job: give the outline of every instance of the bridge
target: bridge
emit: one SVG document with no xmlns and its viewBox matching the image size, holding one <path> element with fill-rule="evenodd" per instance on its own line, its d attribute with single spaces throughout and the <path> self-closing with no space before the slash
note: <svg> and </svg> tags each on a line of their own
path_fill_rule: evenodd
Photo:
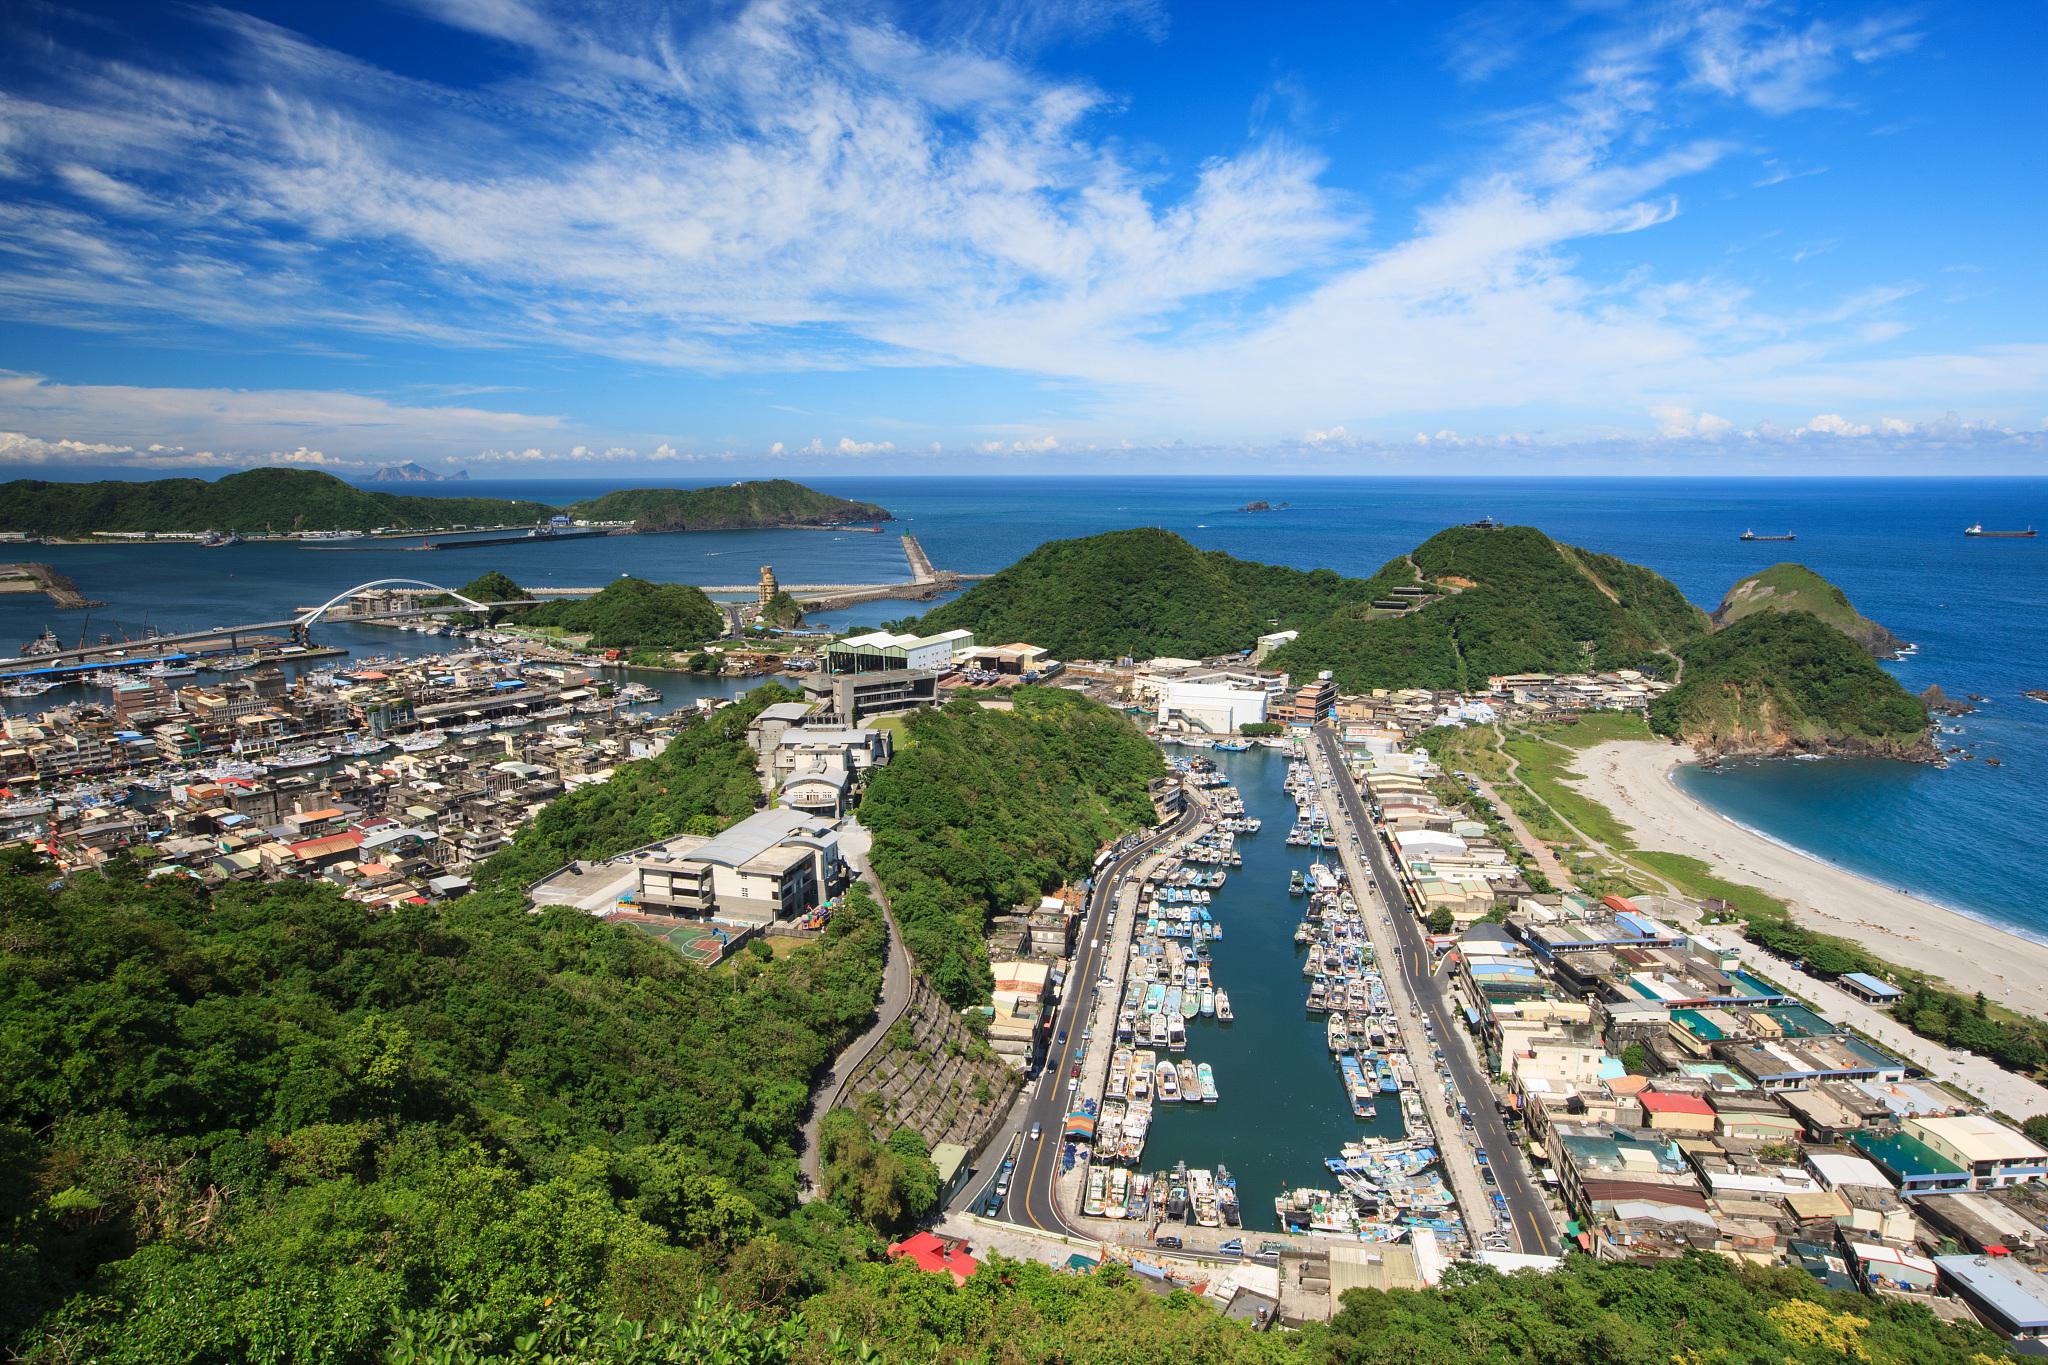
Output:
<svg viewBox="0 0 2048 1365">
<path fill-rule="evenodd" d="M 423 606 L 416 597 L 411 605 L 376 611 L 345 611 L 335 618 L 352 622 L 385 622 L 457 612 L 486 613 L 501 607 L 535 605 L 547 598 L 589 596 L 601 591 L 601 586 L 536 588 L 523 600 L 481 603 L 448 588 L 415 578 L 381 578 L 353 586 L 318 605 L 278 620 L 208 627 L 202 630 L 153 635 L 141 640 L 112 641 L 46 653 L 0 658 L 0 680 L 70 665 L 142 662 L 168 655 L 238 653 L 261 641 L 250 638 L 288 631 L 292 640 L 303 645 L 310 630 L 360 594 L 381 588 L 450 598 L 453 603 Z M 905 581 L 870 583 L 809 583 L 783 586 L 810 611 L 828 611 L 877 600 L 927 600 L 989 576 L 936 569 L 914 535 L 901 536 L 911 577 Z M 759 583 L 704 586 L 706 594 L 752 595 Z M 741 603 L 727 614 L 744 617 L 752 607 Z"/>
<path fill-rule="evenodd" d="M 338 618 L 354 622 L 387 621 L 444 614 L 453 611 L 486 613 L 498 607 L 537 604 L 531 599 L 483 604 L 448 588 L 419 579 L 387 578 L 363 583 L 335 595 L 323 603 L 278 620 L 210 627 L 202 630 L 151 635 L 141 640 L 113 641 L 45 653 L 0 658 L 0 677 L 82 663 L 141 661 L 173 654 L 240 652 L 248 638 L 287 630 L 293 640 L 303 643 L 310 629 L 361 593 L 382 588 L 397 588 L 452 598 L 454 605 L 414 606 L 369 612 L 345 612 Z"/>
</svg>

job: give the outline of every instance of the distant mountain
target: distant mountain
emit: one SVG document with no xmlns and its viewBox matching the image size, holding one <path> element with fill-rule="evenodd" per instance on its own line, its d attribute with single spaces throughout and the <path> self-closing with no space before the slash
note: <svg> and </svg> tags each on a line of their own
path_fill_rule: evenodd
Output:
<svg viewBox="0 0 2048 1365">
<path fill-rule="evenodd" d="M 383 466 L 363 481 L 370 483 L 404 483 L 466 481 L 469 476 L 467 470 L 458 470 L 450 474 L 442 474 L 410 460 L 399 464 Z"/>
<path fill-rule="evenodd" d="M 251 534 L 311 530 L 442 527 L 452 525 L 528 524 L 552 515 L 557 510 L 539 503 L 498 499 L 413 496 L 366 490 L 323 472 L 283 468 L 260 468 L 208 481 L 195 478 L 79 483 L 21 480 L 0 484 L 0 529 L 78 538 L 100 531 L 195 532 L 213 529 Z"/>
<path fill-rule="evenodd" d="M 1311 572 L 1241 560 L 1220 552 L 1203 552 L 1168 530 L 1139 528 L 1046 543 L 1021 560 L 917 620 L 919 630 L 969 629 L 990 642 L 1029 641 L 1064 659 L 1209 655 L 1243 649 L 1268 630 L 1306 625 L 1365 595 L 1367 584 L 1323 569 Z"/>
<path fill-rule="evenodd" d="M 788 479 L 746 481 L 698 489 L 654 488 L 621 490 L 572 505 L 567 511 L 577 519 L 596 521 L 627 521 L 644 530 L 721 530 L 795 526 L 843 525 L 892 520 L 892 514 L 875 504 L 850 500 L 827 494 Z"/>
<path fill-rule="evenodd" d="M 1746 577 L 1731 588 L 1711 617 L 1717 628 L 1724 628 L 1760 612 L 1805 611 L 1842 632 L 1875 656 L 1888 657 L 1897 654 L 1905 644 L 1884 627 L 1858 613 L 1842 590 L 1801 564 L 1780 563 Z"/>
</svg>

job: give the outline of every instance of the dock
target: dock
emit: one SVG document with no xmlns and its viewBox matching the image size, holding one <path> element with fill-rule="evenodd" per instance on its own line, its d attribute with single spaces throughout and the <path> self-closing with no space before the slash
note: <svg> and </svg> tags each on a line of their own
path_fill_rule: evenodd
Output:
<svg viewBox="0 0 2048 1365">
<path fill-rule="evenodd" d="M 77 610 L 103 606 L 103 602 L 86 598 L 69 577 L 57 571 L 50 564 L 38 562 L 0 563 L 0 593 L 46 593 L 57 608 L 65 610 Z"/>
</svg>

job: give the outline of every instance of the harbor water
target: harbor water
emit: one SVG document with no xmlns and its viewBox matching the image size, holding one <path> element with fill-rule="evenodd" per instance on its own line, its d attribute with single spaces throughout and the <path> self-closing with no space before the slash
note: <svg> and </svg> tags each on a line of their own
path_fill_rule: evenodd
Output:
<svg viewBox="0 0 2048 1365">
<path fill-rule="evenodd" d="M 1236 837 L 1244 866 L 1232 869 L 1208 908 L 1224 933 L 1212 946 L 1212 976 L 1229 995 L 1235 1020 L 1189 1019 L 1186 1059 L 1213 1065 L 1220 1097 L 1216 1104 L 1155 1104 L 1142 1169 L 1167 1171 L 1182 1160 L 1192 1168 L 1227 1165 L 1238 1182 L 1246 1236 L 1275 1229 L 1274 1198 L 1298 1186 L 1333 1188 L 1336 1182 L 1322 1163 L 1362 1136 L 1401 1137 L 1400 1096 L 1385 1095 L 1372 1120 L 1354 1118 L 1326 1040 L 1326 1016 L 1305 1009 L 1309 984 L 1300 971 L 1306 951 L 1292 937 L 1309 903 L 1288 893 L 1290 873 L 1313 863 L 1315 850 L 1284 843 L 1297 811 L 1283 785 L 1290 758 L 1279 750 L 1255 748 L 1243 753 L 1204 752 L 1236 786 L 1248 814 L 1262 819 L 1260 832 Z"/>
</svg>

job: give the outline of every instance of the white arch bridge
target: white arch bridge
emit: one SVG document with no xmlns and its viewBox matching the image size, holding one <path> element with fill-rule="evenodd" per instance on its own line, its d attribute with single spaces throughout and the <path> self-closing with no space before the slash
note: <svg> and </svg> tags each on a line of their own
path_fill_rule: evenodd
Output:
<svg viewBox="0 0 2048 1365">
<path fill-rule="evenodd" d="M 423 580 L 407 578 L 382 578 L 359 584 L 293 616 L 277 620 L 210 627 L 202 630 L 154 635 L 142 640 L 109 642 L 53 652 L 0 659 L 0 676 L 106 660 L 112 654 L 135 660 L 183 652 L 185 647 L 212 652 L 239 652 L 246 636 L 285 631 L 301 642 L 313 626 L 329 618 L 345 621 L 385 621 L 453 612 L 486 613 L 500 606 L 534 605 L 530 599 L 488 603 L 479 602 L 452 589 Z M 410 605 L 372 611 L 335 611 L 365 592 L 396 588 L 450 598 L 452 602 L 425 606 L 416 600 Z"/>
</svg>

